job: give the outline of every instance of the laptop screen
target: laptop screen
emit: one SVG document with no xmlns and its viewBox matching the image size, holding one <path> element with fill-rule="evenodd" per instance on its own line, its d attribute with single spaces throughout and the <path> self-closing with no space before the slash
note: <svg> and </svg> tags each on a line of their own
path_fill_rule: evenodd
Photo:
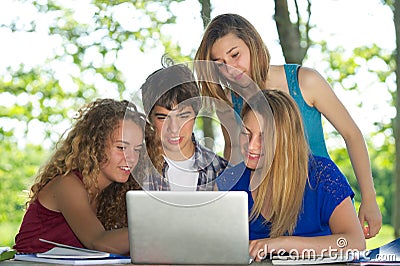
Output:
<svg viewBox="0 0 400 266">
<path fill-rule="evenodd" d="M 127 195 L 128 223 L 131 259 L 133 263 L 187 264 L 249 264 L 248 203 L 248 197 L 245 191 L 197 191 L 193 192 L 177 191 L 129 191 Z"/>
</svg>

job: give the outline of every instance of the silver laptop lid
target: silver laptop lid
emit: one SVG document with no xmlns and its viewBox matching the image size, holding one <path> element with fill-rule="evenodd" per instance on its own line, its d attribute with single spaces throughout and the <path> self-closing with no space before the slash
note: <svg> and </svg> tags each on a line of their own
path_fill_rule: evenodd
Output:
<svg viewBox="0 0 400 266">
<path fill-rule="evenodd" d="M 133 263 L 185 264 L 249 264 L 248 203 L 248 197 L 245 191 L 198 191 L 194 192 L 174 191 L 128 191 L 127 196 L 128 222 L 129 232 L 130 252 Z"/>
</svg>

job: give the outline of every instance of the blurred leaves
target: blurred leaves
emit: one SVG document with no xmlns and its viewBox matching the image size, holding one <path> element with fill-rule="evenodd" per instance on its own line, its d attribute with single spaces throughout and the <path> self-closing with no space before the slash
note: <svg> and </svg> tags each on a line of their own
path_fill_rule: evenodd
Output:
<svg viewBox="0 0 400 266">
<path fill-rule="evenodd" d="M 360 88 L 358 84 L 352 81 L 356 75 L 360 75 L 361 70 L 366 71 L 373 76 L 374 83 L 368 85 L 374 88 L 383 88 L 392 95 L 387 105 L 394 106 L 395 91 L 392 87 L 394 72 L 396 66 L 395 61 L 394 52 L 385 50 L 375 45 L 360 47 L 354 49 L 351 53 L 347 53 L 342 47 L 338 47 L 332 50 L 327 48 L 327 43 L 320 43 L 322 54 L 325 55 L 324 61 L 328 62 L 326 67 L 327 79 L 330 84 L 334 87 L 354 91 L 359 93 L 366 88 Z M 367 143 L 377 197 L 377 201 L 381 210 L 384 224 L 390 224 L 393 211 L 393 197 L 395 192 L 392 183 L 394 172 L 396 152 L 395 151 L 393 129 L 393 121 L 389 119 L 386 121 L 377 121 L 374 125 L 376 130 L 368 136 L 364 136 Z M 329 151 L 332 158 L 347 177 L 352 187 L 356 193 L 355 200 L 360 202 L 360 191 L 349 158 L 347 151 L 344 147 Z M 328 135 L 327 138 L 337 138 L 339 133 L 335 132 Z M 364 103 L 360 101 L 360 106 Z M 375 67 L 377 66 L 386 66 L 384 67 Z"/>
<path fill-rule="evenodd" d="M 48 152 L 44 150 L 41 146 L 28 145 L 22 150 L 15 147 L 15 144 L 7 142 L 2 142 L 1 149 L 2 156 L 0 158 L 0 223 L 9 222 L 20 223 L 27 199 L 27 189 L 32 182 L 32 178 L 36 173 L 38 169 L 38 165 L 41 165 L 45 158 Z"/>
<path fill-rule="evenodd" d="M 0 75 L 0 150 L 2 155 L 0 159 L 0 223 L 7 222 L 19 224 L 22 217 L 27 196 L 26 191 L 30 186 L 39 166 L 45 162 L 49 152 L 61 135 L 69 126 L 76 110 L 85 103 L 93 100 L 101 95 L 98 89 L 105 88 L 124 99 L 126 78 L 118 67 L 117 62 L 120 50 L 135 43 L 143 51 L 159 46 L 165 47 L 165 51 L 174 51 L 173 55 L 180 53 L 180 49 L 170 41 L 169 37 L 159 34 L 163 25 L 175 23 L 175 18 L 170 9 L 170 3 L 179 1 L 129 1 L 117 0 L 111 1 L 95 0 L 89 1 L 20 0 L 18 4 L 23 4 L 31 9 L 30 16 L 25 17 L 15 12 L 15 16 L 6 24 L 0 24 L 0 28 L 15 33 L 26 33 L 45 32 L 57 45 L 50 52 L 43 65 L 15 65 L 8 67 L 6 73 Z M 33 135 L 38 144 L 26 142 L 28 135 Z M 79 13 L 82 5 L 86 5 L 84 14 Z"/>
<path fill-rule="evenodd" d="M 162 26 L 176 22 L 176 18 L 171 9 L 171 3 L 184 1 L 121 0 L 62 1 L 50 0 L 18 0 L 32 8 L 32 19 L 16 15 L 6 24 L 0 24 L 0 29 L 6 29 L 15 33 L 45 31 L 57 45 L 43 64 L 32 66 L 23 64 L 10 66 L 4 74 L 0 76 L 0 140 L 0 222 L 14 222 L 18 225 L 22 217 L 28 189 L 39 166 L 43 164 L 48 156 L 52 146 L 69 124 L 74 111 L 83 104 L 92 100 L 99 96 L 100 87 L 105 87 L 123 98 L 126 87 L 126 78 L 118 67 L 117 61 L 122 48 L 136 45 L 143 53 L 154 47 L 162 47 L 169 56 L 179 62 L 189 61 L 191 55 L 182 55 L 180 48 L 167 36 L 161 34 Z M 396 66 L 393 51 L 386 51 L 375 45 L 357 48 L 349 55 L 341 46 L 333 49 L 327 47 L 327 43 L 319 43 L 323 57 L 320 63 L 327 64 L 324 75 L 332 86 L 356 92 L 362 89 L 353 80 L 362 67 L 367 67 L 367 71 L 376 77 L 377 83 L 384 84 L 393 97 L 396 89 L 392 87 L 394 71 Z M 377 132 L 366 137 L 368 144 L 378 200 L 384 219 L 384 223 L 390 223 L 392 208 L 393 188 L 392 184 L 395 153 L 393 133 L 391 121 L 379 121 L 375 124 Z M 342 148 L 330 151 L 331 156 L 348 178 L 352 186 L 356 191 L 356 200 L 360 201 L 358 189 L 346 150 Z M 46 146 L 42 143 L 36 144 L 21 142 L 32 132 L 47 141 Z M 84 15 L 79 13 L 82 5 L 87 5 Z M 374 145 L 374 138 L 381 138 L 379 146 Z M 333 133 L 326 138 L 337 138 L 337 134 Z M 394 0 L 384 2 L 393 7 Z M 47 22 L 48 27 L 43 30 L 43 21 Z M 375 65 L 387 66 L 384 71 Z M 389 105 L 394 106 L 393 100 Z"/>
</svg>

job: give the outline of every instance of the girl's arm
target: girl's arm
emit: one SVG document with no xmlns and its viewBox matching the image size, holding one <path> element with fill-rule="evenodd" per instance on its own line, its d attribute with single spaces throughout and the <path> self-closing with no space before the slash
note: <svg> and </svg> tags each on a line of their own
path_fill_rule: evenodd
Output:
<svg viewBox="0 0 400 266">
<path fill-rule="evenodd" d="M 87 191 L 84 187 L 82 182 L 72 173 L 64 177 L 64 176 L 58 177 L 57 183 L 53 185 L 53 198 L 56 205 L 57 211 L 61 211 L 66 220 L 73 231 L 78 238 L 86 248 L 98 250 L 118 254 L 129 254 L 129 245 L 128 232 L 126 228 L 116 230 L 106 231 L 94 212 L 95 207 L 90 205 Z"/>
<path fill-rule="evenodd" d="M 329 225 L 332 233 L 332 235 L 312 237 L 290 236 L 283 236 L 275 238 L 268 238 L 250 241 L 250 254 L 256 261 L 260 261 L 265 254 L 266 253 L 277 253 L 281 254 L 285 251 L 292 255 L 308 255 L 311 251 L 316 255 L 322 255 L 326 257 L 333 256 L 336 254 L 341 254 L 346 255 L 345 251 L 359 251 L 361 252 L 365 250 L 365 240 L 360 226 L 350 197 L 346 197 L 334 210 L 329 221 Z"/>
<path fill-rule="evenodd" d="M 309 68 L 301 67 L 299 70 L 299 82 L 302 93 L 305 100 L 310 106 L 313 106 L 320 111 L 342 136 L 345 142 L 352 166 L 358 183 L 360 188 L 362 198 L 359 213 L 359 220 L 364 230 L 366 239 L 375 236 L 380 230 L 382 223 L 382 217 L 377 203 L 369 157 L 366 145 L 362 133 L 350 115 L 345 107 L 337 97 L 328 83 L 317 71 Z M 368 222 L 368 226 L 364 226 L 364 222 Z"/>
</svg>

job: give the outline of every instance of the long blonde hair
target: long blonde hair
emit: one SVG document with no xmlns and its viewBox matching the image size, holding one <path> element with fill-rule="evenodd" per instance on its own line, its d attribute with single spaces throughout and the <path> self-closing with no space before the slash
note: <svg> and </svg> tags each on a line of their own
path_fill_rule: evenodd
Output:
<svg viewBox="0 0 400 266">
<path fill-rule="evenodd" d="M 211 54 L 211 50 L 216 41 L 228 34 L 231 33 L 243 40 L 250 50 L 251 72 L 251 79 L 256 83 L 259 88 L 263 89 L 265 85 L 270 64 L 270 54 L 260 35 L 253 25 L 246 19 L 240 15 L 228 13 L 216 16 L 208 25 L 204 33 L 200 44 L 195 56 L 195 62 L 194 66 L 199 82 L 202 95 L 219 99 L 229 103 L 222 86 L 227 87 L 229 83 L 226 79 L 219 71 L 214 64 L 210 63 L 212 61 Z"/>
<path fill-rule="evenodd" d="M 273 118 L 275 125 L 275 133 L 273 139 L 276 142 L 272 144 L 270 136 L 264 135 L 264 144 L 265 150 L 275 146 L 276 148 L 273 158 L 265 157 L 264 165 L 270 165 L 269 169 L 267 169 L 259 186 L 254 201 L 254 205 L 251 211 L 250 219 L 255 219 L 260 215 L 262 210 L 267 210 L 264 219 L 271 223 L 271 228 L 270 237 L 276 237 L 286 234 L 292 234 L 296 226 L 297 220 L 302 208 L 303 198 L 305 187 L 308 177 L 309 146 L 306 140 L 301 115 L 297 106 L 293 99 L 287 93 L 277 90 L 271 90 L 267 89 L 260 92 L 252 97 L 244 106 L 241 114 L 242 118 L 250 111 L 256 112 L 262 116 L 269 113 L 266 109 L 266 100 L 272 112 Z M 267 160 L 273 160 L 269 163 Z M 266 209 L 265 208 L 266 203 L 268 204 Z"/>
</svg>

